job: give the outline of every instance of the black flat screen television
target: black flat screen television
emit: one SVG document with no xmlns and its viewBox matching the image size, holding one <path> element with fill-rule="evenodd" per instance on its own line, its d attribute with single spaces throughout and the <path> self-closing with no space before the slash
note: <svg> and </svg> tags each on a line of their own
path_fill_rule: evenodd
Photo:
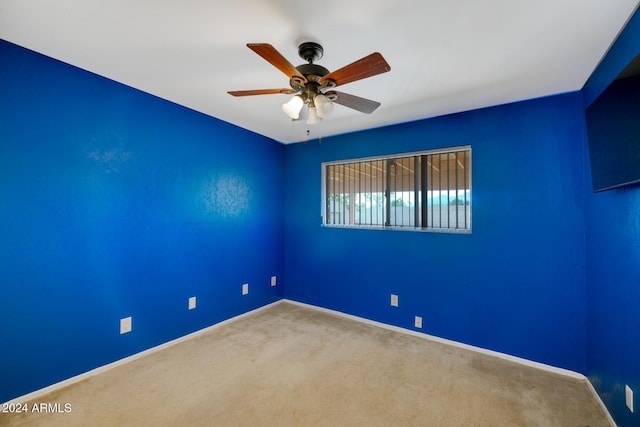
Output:
<svg viewBox="0 0 640 427">
<path fill-rule="evenodd" d="M 598 192 L 640 183 L 640 74 L 639 70 L 640 62 L 639 54 L 602 93 L 592 103 L 585 111 L 593 191 Z"/>
</svg>

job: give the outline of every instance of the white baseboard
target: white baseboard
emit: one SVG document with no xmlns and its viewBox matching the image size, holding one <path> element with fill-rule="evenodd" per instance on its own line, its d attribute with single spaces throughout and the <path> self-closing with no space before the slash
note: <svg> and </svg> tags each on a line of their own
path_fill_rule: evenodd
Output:
<svg viewBox="0 0 640 427">
<path fill-rule="evenodd" d="M 226 324 L 237 321 L 254 313 L 256 313 L 283 302 L 283 300 L 277 301 L 220 322 L 186 335 L 116 361 L 72 377 L 62 381 L 13 399 L 1 405 L 23 403 L 37 399 L 49 393 L 56 391 L 73 384 L 131 362 L 145 356 L 197 337 L 207 333 Z"/>
<path fill-rule="evenodd" d="M 329 309 L 309 304 L 291 300 L 283 299 L 284 302 L 339 316 L 386 329 L 406 334 L 471 351 L 503 359 L 529 367 L 535 368 L 580 380 L 585 382 L 606 414 L 612 426 L 616 426 L 615 422 L 598 394 L 592 384 L 586 376 L 580 373 L 571 370 L 565 369 L 515 356 L 451 340 L 446 339 L 420 332 L 387 324 Z"/>
<path fill-rule="evenodd" d="M 606 407 L 599 394 L 598 394 L 590 380 L 586 377 L 586 381 L 590 390 L 597 400 L 603 409 L 606 414 L 606 415 L 612 426 L 617 427 L 617 425 Z"/>
<path fill-rule="evenodd" d="M 500 358 L 526 366 L 552 372 L 576 379 L 585 381 L 608 417 L 612 425 L 616 425 L 608 410 L 593 386 L 586 376 L 577 372 L 533 361 L 519 357 L 458 342 L 403 328 L 329 309 L 309 304 L 286 299 L 282 299 L 231 318 L 157 346 L 151 348 L 70 378 L 8 401 L 5 404 L 22 403 L 37 399 L 47 394 L 136 360 L 140 358 L 180 343 L 200 336 L 227 324 L 282 303 L 292 304 L 354 320 L 360 322 L 444 344 Z"/>
<path fill-rule="evenodd" d="M 500 358 L 524 365 L 556 373 L 578 379 L 586 379 L 585 376 L 577 372 L 533 361 L 519 357 L 462 343 L 455 341 L 404 328 L 387 324 L 380 322 L 313 305 L 286 299 L 284 299 L 285 302 L 336 315 L 390 330 L 411 335 L 436 342 Z"/>
</svg>

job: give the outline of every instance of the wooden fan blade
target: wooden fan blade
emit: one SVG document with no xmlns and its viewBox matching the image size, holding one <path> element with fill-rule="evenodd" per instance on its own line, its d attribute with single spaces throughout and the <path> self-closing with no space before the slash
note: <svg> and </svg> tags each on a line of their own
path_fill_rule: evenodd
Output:
<svg viewBox="0 0 640 427">
<path fill-rule="evenodd" d="M 331 95 L 335 95 L 337 98 L 333 102 L 344 106 L 361 112 L 367 114 L 369 114 L 376 110 L 381 104 L 381 103 L 371 100 L 348 94 L 341 92 L 336 91 L 326 92 L 327 96 Z"/>
<path fill-rule="evenodd" d="M 260 56 L 280 70 L 290 78 L 294 77 L 299 77 L 304 82 L 308 81 L 293 65 L 270 44 L 262 43 L 248 43 L 247 46 Z"/>
<path fill-rule="evenodd" d="M 248 96 L 257 95 L 280 94 L 292 94 L 297 92 L 292 89 L 283 88 L 281 89 L 266 89 L 252 90 L 232 91 L 228 91 L 229 94 L 235 96 Z"/>
<path fill-rule="evenodd" d="M 362 79 L 390 71 L 390 66 L 379 52 L 375 52 L 363 58 L 324 76 L 320 80 L 321 84 L 327 80 L 331 80 L 335 82 L 336 86 L 345 84 Z"/>
</svg>

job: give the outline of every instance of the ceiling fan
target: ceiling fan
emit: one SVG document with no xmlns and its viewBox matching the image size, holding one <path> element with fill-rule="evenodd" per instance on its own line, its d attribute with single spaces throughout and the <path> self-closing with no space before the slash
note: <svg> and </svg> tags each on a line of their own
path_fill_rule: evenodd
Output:
<svg viewBox="0 0 640 427">
<path fill-rule="evenodd" d="M 294 95 L 292 99 L 283 105 L 284 112 L 294 120 L 300 119 L 300 114 L 304 106 L 308 106 L 307 124 L 317 124 L 321 119 L 327 117 L 333 108 L 333 102 L 369 115 L 382 104 L 378 102 L 334 90 L 335 87 L 390 71 L 390 66 L 380 53 L 376 52 L 332 72 L 325 68 L 314 63 L 322 57 L 324 52 L 323 48 L 320 44 L 313 42 L 305 42 L 299 45 L 298 55 L 308 63 L 294 66 L 270 44 L 262 43 L 249 43 L 247 46 L 290 78 L 290 88 L 229 91 L 232 96 L 245 96 L 275 94 L 285 94 Z"/>
</svg>

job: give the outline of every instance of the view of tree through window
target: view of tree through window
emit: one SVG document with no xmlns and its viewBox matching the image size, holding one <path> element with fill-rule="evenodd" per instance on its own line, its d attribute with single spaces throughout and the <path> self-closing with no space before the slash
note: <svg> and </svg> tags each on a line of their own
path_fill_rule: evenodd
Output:
<svg viewBox="0 0 640 427">
<path fill-rule="evenodd" d="M 471 231 L 471 148 L 467 146 L 443 150 L 422 152 L 390 157 L 380 157 L 327 163 L 323 163 L 324 202 L 323 211 L 323 224 L 331 226 L 384 227 L 406 227 L 416 229 L 447 231 Z"/>
</svg>

